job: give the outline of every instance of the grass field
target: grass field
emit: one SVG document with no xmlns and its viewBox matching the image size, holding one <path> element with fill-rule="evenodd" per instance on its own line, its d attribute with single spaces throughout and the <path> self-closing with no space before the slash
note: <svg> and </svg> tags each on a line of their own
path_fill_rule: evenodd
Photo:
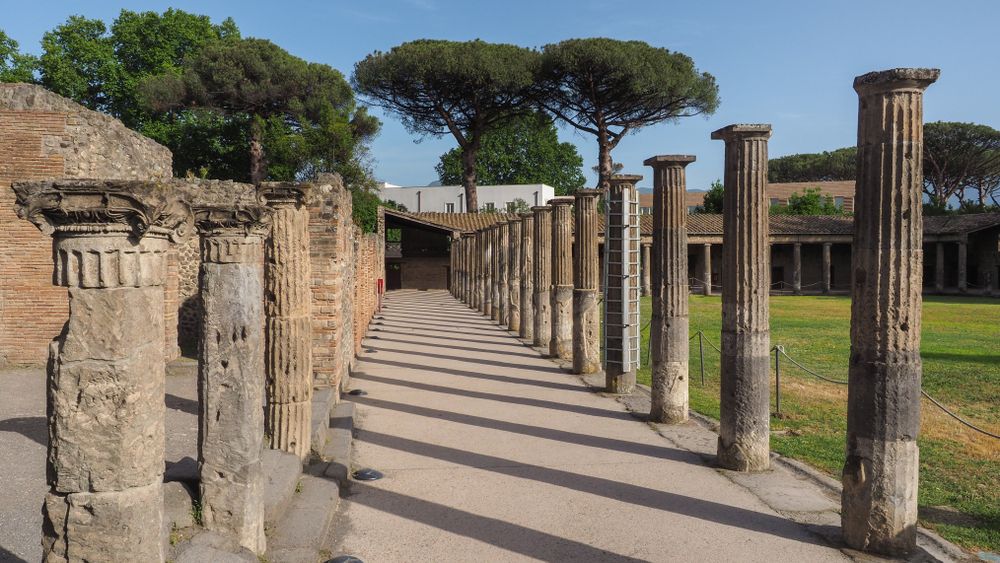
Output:
<svg viewBox="0 0 1000 563">
<path fill-rule="evenodd" d="M 919 502 L 921 523 L 964 547 L 1000 552 L 1000 441 L 965 428 L 925 399 L 922 404 Z M 994 433 L 1000 433 L 1000 300 L 973 298 L 926 297 L 924 301 L 922 343 L 923 389 L 954 411 Z M 782 361 L 782 418 L 772 417 L 772 450 L 799 459 L 838 477 L 845 458 L 847 388 L 810 377 L 787 361 Z M 783 345 L 788 355 L 819 374 L 846 381 L 849 355 L 850 300 L 846 297 L 771 296 L 771 345 Z M 705 385 L 701 386 L 697 338 L 691 341 L 690 378 L 691 409 L 717 419 L 719 414 L 719 353 L 705 344 Z M 690 301 L 690 334 L 701 330 L 712 343 L 719 346 L 721 319 L 721 298 L 692 295 Z M 648 326 L 643 333 L 643 366 L 638 376 L 640 382 L 649 384 Z M 643 297 L 642 312 L 644 326 L 650 318 L 651 300 Z M 774 363 L 772 358 L 772 406 L 774 398 Z"/>
</svg>

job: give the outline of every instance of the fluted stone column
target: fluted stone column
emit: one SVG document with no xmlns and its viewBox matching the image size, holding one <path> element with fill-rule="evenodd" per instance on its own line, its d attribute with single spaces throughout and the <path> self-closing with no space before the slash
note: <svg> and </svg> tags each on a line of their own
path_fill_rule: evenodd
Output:
<svg viewBox="0 0 1000 563">
<path fill-rule="evenodd" d="M 580 189 L 575 192 L 575 234 L 573 258 L 572 349 L 573 372 L 579 374 L 587 374 L 597 372 L 600 368 L 600 319 L 599 298 L 598 219 L 597 204 L 601 191 L 594 189 Z"/>
<path fill-rule="evenodd" d="M 708 296 L 712 295 L 712 256 L 711 251 L 712 245 L 706 242 L 703 246 L 703 281 L 704 285 L 702 289 L 704 295 Z"/>
<path fill-rule="evenodd" d="M 801 270 L 802 266 L 801 255 L 801 250 L 802 246 L 801 243 L 793 243 L 793 280 L 792 284 L 794 294 L 801 294 L 802 287 L 801 286 Z"/>
<path fill-rule="evenodd" d="M 892 555 L 904 554 L 915 548 L 916 537 L 921 381 L 922 370 L 920 357 L 922 262 L 922 198 L 923 90 L 940 76 L 937 69 L 896 69 L 857 76 L 853 85 L 859 96 L 858 167 L 852 260 L 853 280 L 847 435 L 847 456 L 843 472 L 842 527 L 844 540 L 850 547 Z"/>
<path fill-rule="evenodd" d="M 643 178 L 638 175 L 614 175 L 611 180 L 606 204 L 605 239 L 606 284 L 604 307 L 605 360 L 606 392 L 625 394 L 634 391 L 639 360 L 638 356 L 639 348 L 637 337 L 639 333 L 639 235 L 638 215 L 633 216 L 633 208 L 637 207 L 635 184 Z"/>
<path fill-rule="evenodd" d="M 501 220 L 496 226 L 497 270 L 498 275 L 497 280 L 497 292 L 498 314 L 495 320 L 502 326 L 508 325 L 509 320 L 510 305 L 509 300 L 510 295 L 509 278 L 509 268 L 508 264 L 509 254 L 509 226 L 506 220 Z"/>
<path fill-rule="evenodd" d="M 533 206 L 534 220 L 534 250 L 533 254 L 534 276 L 533 280 L 534 292 L 534 327 L 533 346 L 548 349 L 551 337 L 552 253 L 552 206 Z"/>
<path fill-rule="evenodd" d="M 534 308 L 533 304 L 534 294 L 534 264 L 533 259 L 534 247 L 533 243 L 534 235 L 534 214 L 530 212 L 525 212 L 520 214 L 522 221 L 519 264 L 521 271 L 520 278 L 521 282 L 520 295 L 521 322 L 519 328 L 519 337 L 526 340 L 532 340 L 534 336 Z"/>
<path fill-rule="evenodd" d="M 831 290 L 831 253 L 832 243 L 823 243 L 822 248 L 822 289 L 823 293 L 829 293 Z"/>
<path fill-rule="evenodd" d="M 494 282 L 494 252 L 493 233 L 494 231 L 492 227 L 486 227 L 481 231 L 482 237 L 482 242 L 484 247 L 483 260 L 483 299 L 482 312 L 487 318 L 491 318 L 493 314 Z"/>
<path fill-rule="evenodd" d="M 463 281 L 461 291 L 461 299 L 464 304 L 470 307 L 472 302 L 471 289 L 474 277 L 473 254 L 473 242 L 474 234 L 469 232 L 465 232 L 461 234 L 462 245 Z"/>
<path fill-rule="evenodd" d="M 938 293 L 943 293 L 944 287 L 944 244 L 941 242 L 937 242 L 935 250 L 935 291 Z"/>
<path fill-rule="evenodd" d="M 642 243 L 641 247 L 642 251 L 641 266 L 641 296 L 652 296 L 651 267 L 651 244 Z"/>
<path fill-rule="evenodd" d="M 572 360 L 573 289 L 572 234 L 572 206 L 575 199 L 569 195 L 551 199 L 548 203 L 552 206 L 552 257 L 551 330 L 549 344 L 549 355 L 565 360 Z"/>
<path fill-rule="evenodd" d="M 265 417 L 261 407 L 265 400 L 264 289 L 262 285 L 264 250 L 271 210 L 260 204 L 255 187 L 235 184 L 224 190 L 202 189 L 190 196 L 201 240 L 201 268 L 199 278 L 199 294 L 203 309 L 200 332 L 199 365 L 199 457 L 202 521 L 206 528 L 232 537 L 241 545 L 259 554 L 265 553 L 262 452 L 264 447 Z M 293 340 L 292 335 L 279 332 L 273 342 Z M 274 359 L 274 353 L 268 350 L 269 359 Z M 273 292 L 274 284 L 268 283 L 269 290 Z M 306 277 L 305 292 L 310 291 Z M 289 418 L 288 427 L 296 422 Z"/>
<path fill-rule="evenodd" d="M 732 125 L 712 132 L 712 139 L 725 141 L 723 229 L 721 399 L 718 462 L 721 467 L 738 471 L 763 471 L 769 468 L 769 273 L 770 257 L 767 197 L 767 141 L 771 134 L 771 125 Z"/>
<path fill-rule="evenodd" d="M 688 419 L 689 386 L 689 321 L 688 306 L 689 294 L 687 245 L 686 166 L 696 160 L 693 155 L 660 155 L 646 160 L 644 164 L 654 169 L 653 244 L 658 261 L 651 266 L 661 273 L 656 277 L 659 283 L 653 290 L 652 316 L 650 328 L 651 348 L 651 403 L 650 420 L 662 423 L 682 423 Z"/>
<path fill-rule="evenodd" d="M 18 215 L 53 237 L 54 284 L 68 289 L 69 317 L 61 334 L 50 344 L 47 377 L 48 452 L 46 468 L 48 489 L 42 508 L 43 561 L 162 562 L 164 439 L 164 286 L 167 274 L 167 253 L 172 242 L 192 231 L 192 215 L 173 187 L 155 182 L 70 180 L 13 183 Z"/>
<path fill-rule="evenodd" d="M 520 216 L 515 217 L 509 220 L 508 225 L 508 320 L 507 327 L 510 331 L 519 332 L 521 323 L 521 261 L 522 226 Z"/>
<path fill-rule="evenodd" d="M 264 254 L 265 312 L 266 433 L 269 448 L 294 453 L 303 461 L 309 455 L 311 444 L 311 405 L 313 384 L 312 363 L 312 301 L 308 199 L 313 188 L 309 184 L 286 183 L 264 183 L 260 188 L 261 195 L 272 210 L 272 231 L 266 241 Z"/>
<path fill-rule="evenodd" d="M 496 322 L 500 322 L 502 311 L 500 283 L 501 285 L 501 255 L 500 230 L 499 225 L 495 224 L 490 227 L 491 255 L 491 308 L 490 319 Z"/>
<path fill-rule="evenodd" d="M 485 272 L 484 267 L 486 248 L 483 230 L 478 230 L 474 232 L 474 248 L 475 252 L 474 259 L 474 268 L 475 274 L 473 290 L 473 308 L 482 314 L 485 310 L 484 299 Z"/>
</svg>

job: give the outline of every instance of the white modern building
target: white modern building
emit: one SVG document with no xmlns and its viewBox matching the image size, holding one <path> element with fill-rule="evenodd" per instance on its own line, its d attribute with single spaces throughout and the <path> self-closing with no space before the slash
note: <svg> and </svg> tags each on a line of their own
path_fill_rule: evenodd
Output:
<svg viewBox="0 0 1000 563">
<path fill-rule="evenodd" d="M 451 186 L 400 186 L 384 183 L 379 188 L 381 200 L 391 200 L 406 207 L 409 212 L 438 212 L 457 213 L 466 212 L 465 191 L 461 185 Z M 548 200 L 555 197 L 555 188 L 544 184 L 529 184 L 527 185 L 481 185 L 477 187 L 479 210 L 485 212 L 494 211 L 503 212 L 520 198 L 528 207 L 545 204 Z"/>
</svg>

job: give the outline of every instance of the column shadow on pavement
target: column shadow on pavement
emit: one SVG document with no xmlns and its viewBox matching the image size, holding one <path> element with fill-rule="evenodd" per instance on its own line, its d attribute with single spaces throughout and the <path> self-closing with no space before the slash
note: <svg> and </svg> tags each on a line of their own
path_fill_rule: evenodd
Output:
<svg viewBox="0 0 1000 563">
<path fill-rule="evenodd" d="M 47 447 L 48 443 L 48 426 L 46 417 L 36 416 L 34 417 L 17 417 L 0 420 L 0 432 L 7 432 L 18 433 L 43 446 Z"/>
<path fill-rule="evenodd" d="M 656 459 L 674 461 L 707 467 L 698 455 L 690 452 L 673 448 L 547 428 L 465 414 L 373 398 L 369 397 L 348 397 L 348 399 L 358 404 L 421 416 L 437 420 L 441 420 L 562 442 L 644 456 Z"/>
<path fill-rule="evenodd" d="M 626 412 L 569 404 L 546 400 L 476 391 L 454 387 L 450 387 L 373 375 L 362 372 L 356 372 L 351 378 L 363 381 L 370 381 L 440 393 L 518 404 L 548 409 L 559 410 L 593 416 L 618 419 L 631 419 L 632 415 Z M 364 362 L 409 367 L 404 363 L 366 358 Z M 435 370 L 450 372 L 453 370 Z M 480 374 L 472 374 L 473 377 Z M 491 376 L 484 379 L 492 379 Z"/>
</svg>

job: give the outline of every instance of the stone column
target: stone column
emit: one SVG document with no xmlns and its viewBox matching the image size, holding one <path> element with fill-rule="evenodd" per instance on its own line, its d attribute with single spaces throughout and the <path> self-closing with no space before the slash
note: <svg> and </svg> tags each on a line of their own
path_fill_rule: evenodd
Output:
<svg viewBox="0 0 1000 563">
<path fill-rule="evenodd" d="M 498 274 L 497 281 L 497 293 L 498 313 L 495 320 L 502 326 L 508 325 L 509 319 L 509 268 L 508 264 L 509 252 L 509 226 L 506 220 L 501 220 L 496 227 L 497 269 Z"/>
<path fill-rule="evenodd" d="M 462 242 L 462 248 L 463 252 L 462 256 L 463 266 L 463 282 L 461 291 L 462 297 L 462 302 L 470 306 L 472 302 L 471 289 L 474 275 L 473 258 L 473 242 L 474 234 L 469 232 L 465 232 L 461 234 Z"/>
<path fill-rule="evenodd" d="M 696 159 L 692 155 L 660 155 L 646 160 L 644 164 L 654 169 L 653 244 L 658 261 L 652 267 L 660 272 L 657 276 L 658 284 L 653 292 L 652 315 L 650 328 L 651 348 L 651 402 L 650 421 L 675 424 L 687 421 L 689 397 L 689 323 L 688 304 L 689 296 L 687 240 L 686 166 Z"/>
<path fill-rule="evenodd" d="M 534 274 L 533 278 L 534 294 L 534 327 L 533 346 L 548 349 L 551 336 L 551 329 L 552 237 L 552 206 L 533 206 L 534 220 L 534 241 L 533 256 Z"/>
<path fill-rule="evenodd" d="M 769 468 L 769 342 L 769 274 L 770 256 L 768 214 L 769 208 L 766 196 L 767 174 L 767 141 L 771 134 L 771 125 L 732 125 L 712 132 L 712 139 L 725 141 L 723 232 L 721 398 L 718 462 L 721 467 L 738 471 L 762 471 Z"/>
<path fill-rule="evenodd" d="M 273 211 L 271 233 L 266 242 L 264 255 L 265 311 L 266 434 L 269 448 L 296 454 L 303 462 L 309 454 L 311 445 L 311 406 L 313 382 L 312 365 L 312 308 L 310 246 L 308 201 L 312 187 L 307 184 L 269 182 L 261 185 L 260 194 Z"/>
<path fill-rule="evenodd" d="M 647 244 L 643 243 L 641 246 L 642 251 L 641 256 L 641 296 L 648 296 L 652 295 L 651 270 L 651 244 Z"/>
<path fill-rule="evenodd" d="M 534 228 L 534 214 L 529 212 L 521 213 L 522 224 L 519 262 L 521 270 L 520 278 L 521 282 L 520 295 L 521 322 L 519 328 L 519 337 L 526 340 L 532 340 L 534 336 L 534 308 L 533 304 L 534 292 L 533 280 L 534 276 L 533 250 Z"/>
<path fill-rule="evenodd" d="M 500 322 L 502 310 L 500 285 L 501 281 L 500 273 L 501 267 L 501 255 L 500 232 L 499 225 L 495 224 L 490 227 L 491 261 L 491 308 L 490 317 L 492 321 Z"/>
<path fill-rule="evenodd" d="M 481 232 L 481 239 L 484 250 L 482 257 L 483 273 L 483 289 L 482 306 L 481 310 L 487 318 L 491 318 L 493 314 L 494 277 L 494 260 L 493 253 L 494 249 L 493 238 L 493 227 L 486 227 Z"/>
<path fill-rule="evenodd" d="M 572 345 L 573 372 L 579 374 L 594 373 L 600 369 L 600 314 L 598 294 L 599 263 L 598 256 L 598 222 L 597 201 L 602 191 L 594 189 L 580 189 L 575 192 L 575 234 L 573 258 Z"/>
<path fill-rule="evenodd" d="M 508 320 L 507 327 L 510 331 L 519 333 L 521 322 L 521 253 L 520 249 L 522 240 L 521 226 L 521 219 L 518 215 L 508 221 L 508 240 L 507 244 L 508 252 Z"/>
<path fill-rule="evenodd" d="M 50 344 L 47 377 L 48 451 L 46 470 L 49 489 L 43 504 L 43 561 L 162 562 L 164 439 L 164 288 L 167 272 L 167 253 L 171 243 L 192 230 L 191 211 L 172 187 L 158 182 L 69 180 L 13 183 L 17 214 L 53 237 L 54 284 L 68 289 L 69 317 L 61 334 Z"/>
<path fill-rule="evenodd" d="M 484 258 L 486 251 L 483 234 L 482 230 L 476 230 L 474 234 L 473 242 L 474 254 L 473 266 L 474 270 L 473 299 L 473 308 L 482 314 L 484 311 L 484 300 L 483 296 L 484 278 Z"/>
<path fill-rule="evenodd" d="M 549 343 L 549 355 L 565 360 L 572 360 L 573 288 L 572 245 L 572 206 L 575 200 L 571 196 L 555 197 L 548 202 L 552 207 L 552 256 L 551 331 Z"/>
<path fill-rule="evenodd" d="M 857 76 L 853 85 L 859 96 L 858 161 L 852 264 L 853 280 L 847 430 L 847 455 L 843 471 L 842 526 L 844 541 L 850 547 L 891 555 L 905 554 L 916 548 L 918 461 L 917 437 L 920 429 L 921 367 L 920 355 L 922 263 L 922 198 L 923 90 L 940 76 L 937 69 L 896 69 Z"/>
<path fill-rule="evenodd" d="M 967 291 L 967 244 L 964 240 L 957 243 L 958 255 L 958 288 L 959 292 L 964 293 Z"/>
<path fill-rule="evenodd" d="M 635 184 L 643 177 L 636 175 L 614 175 L 611 180 L 606 206 L 605 237 L 606 278 L 604 307 L 605 317 L 604 333 L 606 392 L 624 394 L 631 393 L 635 388 L 639 357 L 638 332 L 640 328 L 639 319 L 639 250 L 638 215 L 633 216 L 633 208 L 637 206 Z"/>
<path fill-rule="evenodd" d="M 231 184 L 212 191 L 207 186 L 189 194 L 201 239 L 201 265 L 198 288 L 203 310 L 200 333 L 199 362 L 199 457 L 202 518 L 205 528 L 233 537 L 239 544 L 261 555 L 265 552 L 262 455 L 265 435 L 265 417 L 261 406 L 265 400 L 264 291 L 261 281 L 266 276 L 263 265 L 270 209 L 258 203 L 257 191 L 250 185 Z M 267 357 L 270 395 L 267 407 L 269 421 L 277 418 L 288 436 L 299 431 L 299 420 L 305 415 L 305 447 L 308 452 L 308 399 L 303 406 L 289 405 L 311 395 L 311 369 L 309 359 L 311 340 L 308 330 L 304 336 L 296 331 L 301 322 L 289 322 L 296 309 L 285 305 L 303 290 L 309 304 L 309 278 L 297 279 L 302 270 L 291 264 L 272 264 L 278 258 L 290 257 L 291 253 L 308 258 L 308 238 L 305 246 L 290 237 L 301 234 L 287 223 L 309 222 L 289 216 L 300 211 L 276 210 L 286 222 L 277 240 L 270 243 L 268 261 L 272 263 L 268 280 L 268 310 L 292 313 L 275 322 L 277 315 L 269 315 Z M 310 370 L 303 373 L 296 369 L 300 361 Z M 275 187 L 271 193 L 277 195 L 288 190 Z M 305 326 L 310 321 L 307 308 Z"/>
<path fill-rule="evenodd" d="M 823 293 L 829 293 L 831 290 L 831 253 L 832 243 L 823 243 L 822 248 L 822 289 Z"/>
<path fill-rule="evenodd" d="M 938 293 L 943 293 L 944 287 L 944 244 L 941 242 L 937 242 L 935 250 L 935 291 Z"/>
<path fill-rule="evenodd" d="M 793 292 L 797 295 L 801 294 L 801 243 L 793 243 Z"/>
<path fill-rule="evenodd" d="M 707 296 L 712 295 L 712 260 L 711 249 L 712 245 L 709 243 L 703 244 L 703 280 L 704 284 L 703 288 L 703 294 Z"/>
</svg>

